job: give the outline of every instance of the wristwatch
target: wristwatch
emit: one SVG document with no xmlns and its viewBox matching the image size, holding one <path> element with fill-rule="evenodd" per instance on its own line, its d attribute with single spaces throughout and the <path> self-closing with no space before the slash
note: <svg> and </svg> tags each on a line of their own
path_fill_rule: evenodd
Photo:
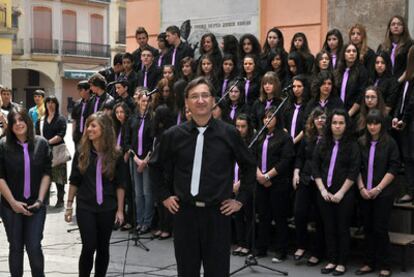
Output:
<svg viewBox="0 0 414 277">
<path fill-rule="evenodd" d="M 271 179 L 269 175 L 268 174 L 264 174 L 265 180 L 268 181 Z"/>
</svg>

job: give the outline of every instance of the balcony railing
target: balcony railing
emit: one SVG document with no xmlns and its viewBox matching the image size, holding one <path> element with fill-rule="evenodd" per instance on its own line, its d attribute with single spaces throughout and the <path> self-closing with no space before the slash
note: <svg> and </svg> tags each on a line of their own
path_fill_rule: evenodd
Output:
<svg viewBox="0 0 414 277">
<path fill-rule="evenodd" d="M 111 56 L 110 50 L 110 46 L 106 44 L 98 44 L 90 43 L 75 41 L 70 41 L 62 40 L 64 41 L 43 39 L 31 38 L 31 53 L 44 54 L 58 54 L 72 56 L 102 57 L 107 58 Z"/>
<path fill-rule="evenodd" d="M 23 39 L 15 39 L 17 40 L 13 40 L 12 51 L 13 51 L 13 55 L 23 55 L 24 53 L 24 48 Z"/>
<path fill-rule="evenodd" d="M 126 44 L 126 30 L 119 30 L 116 34 L 116 43 L 119 44 Z"/>
</svg>

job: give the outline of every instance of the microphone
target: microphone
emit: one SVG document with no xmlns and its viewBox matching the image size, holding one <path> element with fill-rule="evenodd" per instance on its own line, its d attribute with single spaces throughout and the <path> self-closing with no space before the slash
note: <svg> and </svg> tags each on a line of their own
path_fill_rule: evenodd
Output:
<svg viewBox="0 0 414 277">
<path fill-rule="evenodd" d="M 159 92 L 158 88 L 153 89 L 155 90 L 150 91 L 146 91 L 144 92 L 147 97 L 152 95 L 153 94 L 157 93 L 158 92 Z"/>
<path fill-rule="evenodd" d="M 293 88 L 293 83 L 290 84 L 284 88 L 283 87 L 282 92 L 284 92 L 288 91 Z"/>
</svg>

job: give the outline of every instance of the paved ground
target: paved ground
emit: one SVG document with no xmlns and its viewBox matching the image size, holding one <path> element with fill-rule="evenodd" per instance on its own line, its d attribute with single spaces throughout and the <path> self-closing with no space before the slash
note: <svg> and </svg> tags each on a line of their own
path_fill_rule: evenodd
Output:
<svg viewBox="0 0 414 277">
<path fill-rule="evenodd" d="M 143 243 L 151 250 L 147 252 L 140 248 L 133 245 L 134 241 L 129 243 L 129 248 L 127 242 L 118 243 L 111 246 L 111 258 L 107 277 L 123 276 L 123 266 L 125 262 L 125 276 L 176 276 L 176 271 L 174 255 L 172 244 L 172 239 L 164 241 L 154 240 L 143 240 Z M 63 219 L 63 210 L 57 210 L 49 207 L 44 234 L 43 247 L 45 256 L 46 276 L 56 277 L 65 276 L 77 276 L 77 263 L 81 248 L 79 231 L 66 232 L 69 229 L 76 228 L 76 224 L 67 224 Z M 295 265 L 291 257 L 285 262 L 278 264 L 271 264 L 270 257 L 258 260 L 265 265 L 289 272 L 289 276 L 297 277 L 320 276 L 320 267 L 311 268 L 303 264 Z M 8 244 L 3 226 L 0 226 L 0 277 L 9 276 L 8 271 Z M 400 256 L 398 249 L 393 249 L 392 254 L 395 263 L 393 276 L 414 276 L 414 251 L 410 250 L 407 255 L 409 258 L 407 273 L 401 273 L 398 263 Z M 256 276 L 260 277 L 275 276 L 275 275 L 266 270 L 254 268 L 254 271 L 250 269 L 244 270 L 234 276 Z M 353 276 L 355 271 L 359 265 L 360 258 L 357 253 L 353 253 L 346 276 Z M 244 258 L 238 257 L 231 257 L 231 269 L 235 270 L 244 264 Z M 116 231 L 112 236 L 112 241 L 117 241 L 128 237 L 128 233 Z M 25 256 L 25 276 L 30 276 L 29 266 L 27 258 Z M 56 198 L 55 187 L 52 185 L 52 194 L 51 204 L 55 204 Z M 70 142 L 70 137 L 65 141 Z M 372 274 L 370 276 L 377 276 Z M 68 134 L 70 129 L 69 125 Z"/>
</svg>

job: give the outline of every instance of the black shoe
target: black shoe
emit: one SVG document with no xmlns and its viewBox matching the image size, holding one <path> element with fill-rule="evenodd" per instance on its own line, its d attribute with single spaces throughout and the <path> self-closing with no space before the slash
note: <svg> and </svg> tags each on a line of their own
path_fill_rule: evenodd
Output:
<svg viewBox="0 0 414 277">
<path fill-rule="evenodd" d="M 62 199 L 61 201 L 57 201 L 56 205 L 55 203 L 55 208 L 58 209 L 65 207 L 64 206 L 64 202 Z"/>
<path fill-rule="evenodd" d="M 355 274 L 356 275 L 363 275 L 371 273 L 375 271 L 373 267 L 372 269 L 371 266 L 369 270 L 361 270 L 361 268 L 356 271 Z"/>
<path fill-rule="evenodd" d="M 405 195 L 404 195 L 400 198 L 396 200 L 397 205 L 398 204 L 402 204 L 412 202 L 414 201 L 413 197 L 407 194 Z"/>
<path fill-rule="evenodd" d="M 340 276 L 345 274 L 347 270 L 348 269 L 344 268 L 344 271 L 340 271 L 335 268 L 335 269 L 332 273 L 333 276 Z"/>
<path fill-rule="evenodd" d="M 335 267 L 329 268 L 324 267 L 324 268 L 321 269 L 321 274 L 329 274 L 335 271 Z"/>
<path fill-rule="evenodd" d="M 150 227 L 149 227 L 145 225 L 144 226 L 143 225 L 139 231 L 139 235 L 141 235 L 146 234 L 150 232 Z"/>
<path fill-rule="evenodd" d="M 389 274 L 381 274 L 381 270 L 378 276 L 381 277 L 388 277 L 392 276 L 392 271 L 390 270 L 386 270 L 389 271 Z"/>
<path fill-rule="evenodd" d="M 273 258 L 272 259 L 272 263 L 278 263 L 283 261 L 286 260 L 287 256 L 288 255 L 284 252 L 276 252 Z"/>
<path fill-rule="evenodd" d="M 256 249 L 254 252 L 254 256 L 259 257 L 257 258 L 267 257 L 267 250 L 263 249 Z"/>
<path fill-rule="evenodd" d="M 294 254 L 294 261 L 298 262 L 299 261 L 305 256 L 305 252 L 307 251 L 302 251 L 304 252 L 300 255 Z"/>
<path fill-rule="evenodd" d="M 315 262 L 311 261 L 310 258 L 307 260 L 307 265 L 309 266 L 313 266 L 311 267 L 318 265 L 321 261 L 321 259 L 314 257 L 318 260 Z"/>
</svg>

